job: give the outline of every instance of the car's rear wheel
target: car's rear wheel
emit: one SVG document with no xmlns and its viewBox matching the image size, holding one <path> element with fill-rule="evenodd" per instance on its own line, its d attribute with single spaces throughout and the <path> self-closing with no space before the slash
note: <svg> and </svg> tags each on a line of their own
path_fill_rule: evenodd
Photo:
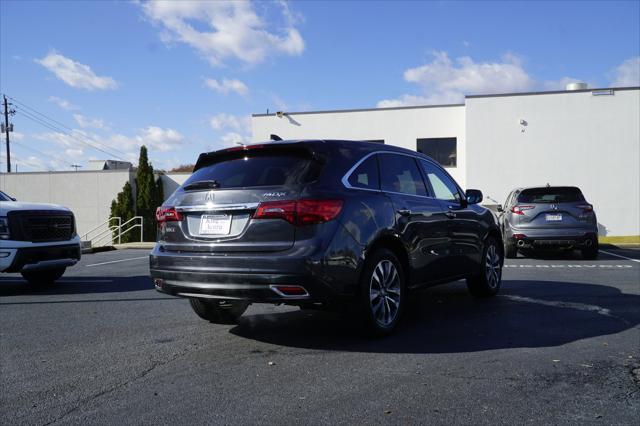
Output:
<svg viewBox="0 0 640 426">
<path fill-rule="evenodd" d="M 214 299 L 208 299 L 190 298 L 189 300 L 192 308 L 199 317 L 212 323 L 229 324 L 236 323 L 238 319 L 246 310 L 250 303 L 243 301 L 234 301 Z"/>
<path fill-rule="evenodd" d="M 405 276 L 402 265 L 393 252 L 385 249 L 381 249 L 373 253 L 370 259 L 366 262 L 361 281 L 360 304 L 365 326 L 369 333 L 379 336 L 390 334 L 398 324 L 404 308 L 404 299 L 406 295 Z"/>
<path fill-rule="evenodd" d="M 66 269 L 67 268 L 62 268 L 50 269 L 46 270 L 30 271 L 26 271 L 20 273 L 26 281 L 27 280 L 31 285 L 44 286 L 51 285 L 60 278 L 62 277 Z"/>
<path fill-rule="evenodd" d="M 483 253 L 481 271 L 474 276 L 467 279 L 467 285 L 468 289 L 473 296 L 480 297 L 488 297 L 497 294 L 501 286 L 503 260 L 501 247 L 495 238 L 489 237 L 486 242 Z"/>
<path fill-rule="evenodd" d="M 594 238 L 591 245 L 582 249 L 581 248 L 581 252 L 583 259 L 588 260 L 593 260 L 597 259 L 599 251 L 599 247 L 598 240 Z"/>
</svg>

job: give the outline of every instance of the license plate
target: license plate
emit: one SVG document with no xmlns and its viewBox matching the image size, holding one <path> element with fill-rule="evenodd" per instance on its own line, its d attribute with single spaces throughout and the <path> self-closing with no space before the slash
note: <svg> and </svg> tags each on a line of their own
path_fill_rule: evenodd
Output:
<svg viewBox="0 0 640 426">
<path fill-rule="evenodd" d="M 560 214 L 546 214 L 546 221 L 550 222 L 553 221 L 562 221 L 562 215 Z"/>
<path fill-rule="evenodd" d="M 231 221 L 231 215 L 202 215 L 200 220 L 199 233 L 201 235 L 227 235 L 230 233 Z"/>
</svg>

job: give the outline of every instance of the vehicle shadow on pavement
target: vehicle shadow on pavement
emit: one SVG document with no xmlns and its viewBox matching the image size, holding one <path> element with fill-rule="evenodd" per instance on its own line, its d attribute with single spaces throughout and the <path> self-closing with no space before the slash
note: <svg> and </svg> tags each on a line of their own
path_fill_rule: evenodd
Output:
<svg viewBox="0 0 640 426">
<path fill-rule="evenodd" d="M 459 282 L 414 294 L 403 321 L 393 335 L 382 339 L 365 338 L 359 328 L 342 315 L 317 311 L 293 311 L 280 314 L 245 316 L 230 332 L 241 337 L 277 345 L 310 349 L 391 353 L 457 353 L 509 348 L 538 347 L 552 347 L 587 338 L 614 334 L 637 326 L 640 322 L 640 296 L 622 293 L 616 288 L 604 285 L 516 280 L 505 281 L 500 295 L 487 299 L 474 299 L 467 292 L 463 283 Z"/>
<path fill-rule="evenodd" d="M 51 285 L 32 285 L 19 277 L 0 278 L 0 297 L 23 295 L 49 295 L 82 294 L 107 293 L 139 291 L 153 289 L 154 286 L 149 276 L 113 277 L 95 276 L 86 276 L 82 277 L 75 276 L 71 277 L 63 277 L 57 282 Z"/>
</svg>

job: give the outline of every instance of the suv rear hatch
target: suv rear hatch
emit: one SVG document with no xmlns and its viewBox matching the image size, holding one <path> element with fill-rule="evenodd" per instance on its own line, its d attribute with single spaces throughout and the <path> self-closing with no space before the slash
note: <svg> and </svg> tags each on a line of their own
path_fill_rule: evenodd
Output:
<svg viewBox="0 0 640 426">
<path fill-rule="evenodd" d="M 292 144 L 270 144 L 234 148 L 201 155 L 198 160 L 194 172 L 185 182 L 164 204 L 165 217 L 159 212 L 159 240 L 166 250 L 188 252 L 261 252 L 286 250 L 294 245 L 296 225 L 280 218 L 270 218 L 269 213 L 286 214 L 305 186 L 317 178 L 322 165 L 309 147 Z M 257 220 L 252 218 L 262 202 L 277 202 L 270 211 L 261 211 L 263 219 Z"/>
<path fill-rule="evenodd" d="M 594 221 L 594 215 L 592 206 L 586 202 L 584 197 L 579 188 L 573 187 L 542 187 L 525 189 L 518 195 L 517 205 L 513 207 L 512 211 L 517 219 L 516 226 L 521 229 L 550 228 L 577 228 L 582 227 Z"/>
</svg>

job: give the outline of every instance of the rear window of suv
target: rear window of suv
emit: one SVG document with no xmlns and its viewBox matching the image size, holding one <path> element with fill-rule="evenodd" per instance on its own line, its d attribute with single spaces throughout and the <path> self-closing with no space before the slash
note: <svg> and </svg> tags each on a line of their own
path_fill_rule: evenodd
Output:
<svg viewBox="0 0 640 426">
<path fill-rule="evenodd" d="M 216 181 L 218 189 L 245 187 L 278 186 L 284 186 L 309 182 L 317 178 L 318 164 L 312 159 L 294 155 L 261 155 L 256 153 L 251 155 L 241 155 L 223 160 L 200 168 L 185 181 L 184 186 L 201 181 Z"/>
<path fill-rule="evenodd" d="M 519 194 L 517 199 L 519 203 L 563 203 L 584 201 L 584 197 L 579 188 L 571 187 L 546 187 L 544 188 L 537 188 L 525 189 Z"/>
</svg>

